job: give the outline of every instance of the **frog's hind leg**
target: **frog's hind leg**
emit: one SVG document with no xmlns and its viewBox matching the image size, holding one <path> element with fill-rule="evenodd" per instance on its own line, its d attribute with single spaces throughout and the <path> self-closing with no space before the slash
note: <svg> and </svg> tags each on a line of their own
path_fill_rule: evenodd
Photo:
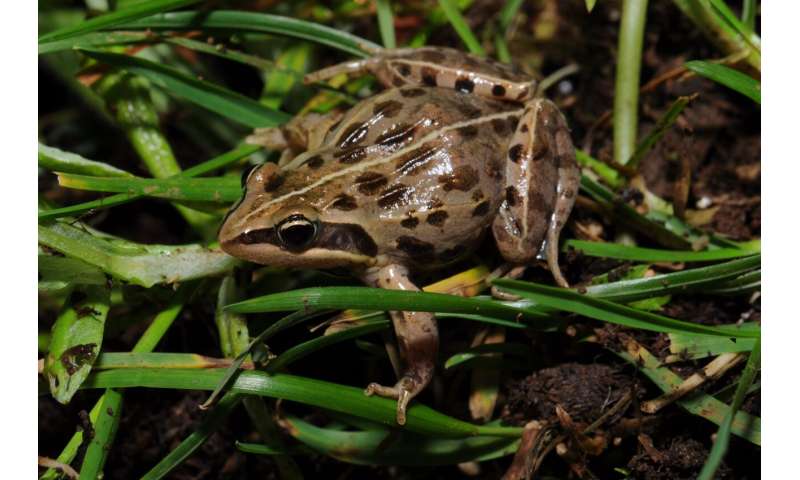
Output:
<svg viewBox="0 0 800 480">
<path fill-rule="evenodd" d="M 397 405 L 396 419 L 398 424 L 404 425 L 406 421 L 406 412 L 409 402 L 428 385 L 433 375 L 438 348 L 438 331 L 434 315 L 429 312 L 404 312 L 394 311 L 390 312 L 404 365 L 402 376 L 394 386 L 388 387 L 372 382 L 365 390 L 366 395 L 376 395 L 396 399 Z M 367 279 L 368 283 L 378 284 L 381 288 L 416 291 L 420 290 L 409 280 L 407 269 L 397 265 L 388 265 Z"/>
<path fill-rule="evenodd" d="M 553 103 L 544 99 L 534 99 L 528 103 L 510 143 L 506 165 L 506 183 L 505 198 L 501 205 L 492 227 L 493 233 L 501 253 L 505 259 L 514 264 L 528 264 L 535 260 L 540 254 L 546 256 L 547 263 L 557 283 L 566 288 L 568 284 L 560 271 L 558 263 L 558 242 L 560 233 L 570 213 L 575 200 L 580 177 L 566 121 Z"/>
</svg>

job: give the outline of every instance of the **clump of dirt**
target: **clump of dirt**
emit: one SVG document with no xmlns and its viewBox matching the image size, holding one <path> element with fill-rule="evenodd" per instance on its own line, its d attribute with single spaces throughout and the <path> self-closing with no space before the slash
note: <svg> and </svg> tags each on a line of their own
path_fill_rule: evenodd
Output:
<svg viewBox="0 0 800 480">
<path fill-rule="evenodd" d="M 521 380 L 512 382 L 507 386 L 508 398 L 502 414 L 503 421 L 517 425 L 522 425 L 531 420 L 540 420 L 557 421 L 555 409 L 558 404 L 577 422 L 590 423 L 598 419 L 632 389 L 638 390 L 637 382 L 614 367 L 602 364 L 592 364 L 566 363 L 555 367 L 540 370 Z"/>
<path fill-rule="evenodd" d="M 665 448 L 648 448 L 632 457 L 627 465 L 633 477 L 640 480 L 691 480 L 696 479 L 705 462 L 709 452 L 700 442 L 692 438 L 680 437 L 672 437 Z M 717 471 L 715 479 L 720 480 L 733 478 L 731 470 L 723 463 Z"/>
</svg>

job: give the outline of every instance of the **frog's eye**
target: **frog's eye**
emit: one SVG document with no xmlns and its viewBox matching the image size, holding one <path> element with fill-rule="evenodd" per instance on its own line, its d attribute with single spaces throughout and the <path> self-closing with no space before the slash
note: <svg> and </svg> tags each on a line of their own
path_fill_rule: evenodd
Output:
<svg viewBox="0 0 800 480">
<path fill-rule="evenodd" d="M 250 165 L 243 169 L 241 179 L 241 187 L 244 189 L 246 186 L 251 175 L 258 166 L 259 165 Z"/>
<path fill-rule="evenodd" d="M 315 239 L 317 232 L 317 224 L 306 218 L 300 214 L 294 214 L 281 221 L 276 227 L 278 237 L 282 245 L 289 250 L 302 250 L 308 247 Z"/>
</svg>

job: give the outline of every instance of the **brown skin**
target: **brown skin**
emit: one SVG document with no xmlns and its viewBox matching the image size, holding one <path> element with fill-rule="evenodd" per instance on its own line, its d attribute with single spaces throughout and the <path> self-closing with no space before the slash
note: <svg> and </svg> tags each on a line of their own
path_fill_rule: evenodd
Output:
<svg viewBox="0 0 800 480">
<path fill-rule="evenodd" d="M 329 116 L 292 124 L 283 129 L 264 132 L 270 146 L 280 144 L 280 133 L 293 148 L 305 138 L 309 148 L 278 166 L 267 163 L 249 175 L 243 201 L 232 210 L 220 230 L 221 247 L 229 254 L 262 264 L 300 268 L 348 267 L 367 284 L 390 289 L 419 290 L 408 278 L 411 271 L 440 268 L 470 253 L 490 228 L 504 257 L 514 264 L 531 263 L 545 243 L 549 265 L 559 285 L 566 285 L 557 265 L 558 235 L 570 212 L 577 190 L 579 175 L 565 121 L 552 102 L 531 97 L 534 84 L 500 64 L 489 63 L 452 49 L 395 50 L 374 58 L 333 67 L 311 75 L 314 81 L 342 72 L 373 72 L 387 87 L 399 85 L 354 106 L 332 128 Z M 428 385 L 433 373 L 438 343 L 437 323 L 431 313 L 391 312 L 406 369 L 394 388 L 371 384 L 365 392 L 398 399 L 397 423 L 404 424 L 407 403 Z M 328 131 L 323 137 L 315 125 Z"/>
</svg>

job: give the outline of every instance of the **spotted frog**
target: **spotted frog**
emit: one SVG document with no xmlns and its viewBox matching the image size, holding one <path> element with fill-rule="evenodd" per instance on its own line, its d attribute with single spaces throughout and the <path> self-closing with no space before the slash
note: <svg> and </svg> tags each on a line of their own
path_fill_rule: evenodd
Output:
<svg viewBox="0 0 800 480">
<path fill-rule="evenodd" d="M 308 75 L 306 82 L 318 82 L 342 73 L 372 73 L 386 89 L 342 114 L 301 116 L 281 128 L 259 131 L 257 136 L 267 147 L 284 151 L 280 164 L 266 163 L 251 172 L 244 182 L 245 196 L 229 213 L 218 235 L 223 250 L 234 256 L 265 265 L 302 268 L 348 268 L 367 284 L 389 289 L 420 291 L 410 278 L 413 272 L 440 268 L 471 253 L 489 229 L 502 256 L 511 264 L 524 265 L 544 256 L 558 285 L 568 286 L 558 267 L 558 237 L 575 201 L 580 176 L 566 120 L 551 101 L 537 96 L 537 83 L 508 65 L 445 48 L 383 50 L 374 57 L 333 66 Z M 425 312 L 390 312 L 404 365 L 401 378 L 393 387 L 371 383 L 364 393 L 397 399 L 397 423 L 405 424 L 407 404 L 431 381 L 438 349 L 438 333 L 434 314 Z"/>
</svg>

